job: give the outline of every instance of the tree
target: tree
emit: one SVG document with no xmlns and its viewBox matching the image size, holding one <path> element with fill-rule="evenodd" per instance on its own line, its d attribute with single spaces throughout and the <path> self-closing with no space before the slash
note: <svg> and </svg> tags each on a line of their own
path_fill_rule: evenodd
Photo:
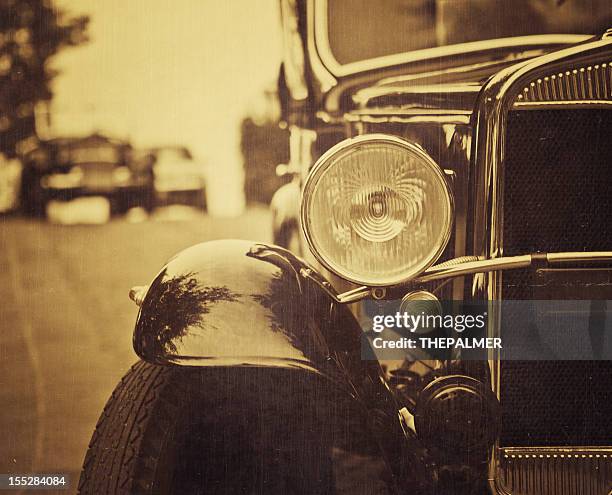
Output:
<svg viewBox="0 0 612 495">
<path fill-rule="evenodd" d="M 55 73 L 49 67 L 49 59 L 64 47 L 77 45 L 87 41 L 86 33 L 89 17 L 83 16 L 70 18 L 64 12 L 54 8 L 49 0 L 0 0 L 0 151 L 10 158 L 16 156 L 36 143 L 35 106 L 42 101 L 49 101 L 52 96 L 49 84 Z"/>
</svg>

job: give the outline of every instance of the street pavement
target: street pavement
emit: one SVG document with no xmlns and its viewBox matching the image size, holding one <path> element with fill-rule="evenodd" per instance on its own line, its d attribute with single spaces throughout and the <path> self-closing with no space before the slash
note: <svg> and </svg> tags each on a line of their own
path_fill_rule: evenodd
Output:
<svg viewBox="0 0 612 495">
<path fill-rule="evenodd" d="M 185 221 L 147 220 L 137 224 L 118 219 L 102 226 L 61 226 L 28 219 L 0 217 L 0 266 L 3 281 L 0 285 L 0 473 L 68 473 L 72 480 L 72 488 L 63 494 L 75 492 L 82 460 L 95 425 L 104 405 L 118 381 L 137 358 L 132 349 L 131 339 L 137 308 L 127 297 L 130 286 L 147 284 L 170 256 L 191 245 L 210 239 L 234 238 L 270 241 L 271 234 L 269 214 L 264 208 L 255 208 L 236 219 L 216 219 L 202 214 Z"/>
</svg>

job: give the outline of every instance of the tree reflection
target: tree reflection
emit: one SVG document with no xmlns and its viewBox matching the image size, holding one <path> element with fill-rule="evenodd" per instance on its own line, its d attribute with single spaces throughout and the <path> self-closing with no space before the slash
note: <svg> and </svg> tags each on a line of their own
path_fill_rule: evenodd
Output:
<svg viewBox="0 0 612 495">
<path fill-rule="evenodd" d="M 177 353 L 176 342 L 186 335 L 189 329 L 194 326 L 204 328 L 203 321 L 203 316 L 209 313 L 212 305 L 221 301 L 236 301 L 241 295 L 233 292 L 227 286 L 202 286 L 194 272 L 167 277 L 164 269 L 151 286 L 144 302 L 140 319 L 138 323 L 142 339 L 141 343 L 146 354 L 154 356 Z"/>
<path fill-rule="evenodd" d="M 329 314 L 325 311 L 326 307 L 319 294 L 313 291 L 304 290 L 291 272 L 287 271 L 280 271 L 273 275 L 269 282 L 268 292 L 261 294 L 255 294 L 250 296 L 268 311 L 267 316 L 271 330 L 285 335 L 293 346 L 313 362 L 329 355 L 330 350 L 321 329 L 329 325 Z"/>
<path fill-rule="evenodd" d="M 280 271 L 273 274 L 269 283 L 268 292 L 261 294 L 254 294 L 250 297 L 262 306 L 269 310 L 268 315 L 271 331 L 287 333 L 288 328 L 290 331 L 290 337 L 294 338 L 297 329 L 304 316 L 299 314 L 299 310 L 303 301 L 297 285 L 285 272 Z"/>
</svg>

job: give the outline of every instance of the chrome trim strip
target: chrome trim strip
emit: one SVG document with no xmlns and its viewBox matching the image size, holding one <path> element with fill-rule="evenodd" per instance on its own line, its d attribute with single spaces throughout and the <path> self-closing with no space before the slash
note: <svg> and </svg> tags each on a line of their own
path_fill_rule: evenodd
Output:
<svg viewBox="0 0 612 495">
<path fill-rule="evenodd" d="M 545 45 L 568 45 L 588 40 L 593 35 L 575 34 L 555 34 L 522 36 L 479 41 L 429 48 L 379 57 L 367 60 L 345 64 L 340 64 L 334 56 L 329 43 L 327 12 L 327 0 L 310 0 L 309 7 L 314 3 L 314 15 L 316 19 L 314 33 L 315 44 L 322 63 L 334 76 L 339 77 L 384 67 L 420 61 L 447 56 L 460 55 L 471 52 L 486 51 L 517 47 L 529 47 Z"/>
<path fill-rule="evenodd" d="M 612 252 L 570 252 L 566 253 L 549 253 L 545 255 L 548 262 L 553 264 L 558 263 L 568 263 L 589 261 L 598 262 L 602 262 L 611 261 Z"/>
<path fill-rule="evenodd" d="M 594 101 L 556 101 L 534 102 L 516 102 L 513 107 L 516 110 L 529 110 L 570 109 L 574 110 L 578 108 L 606 108 L 608 109 L 612 107 L 612 100 L 610 101 L 592 100 Z"/>
<path fill-rule="evenodd" d="M 517 455 L 521 454 L 528 455 L 531 457 L 541 457 L 549 453 L 563 454 L 575 456 L 588 456 L 590 454 L 600 455 L 606 458 L 612 458 L 612 446 L 595 447 L 585 446 L 576 446 L 572 447 L 503 447 L 504 451 L 509 455 Z"/>
<path fill-rule="evenodd" d="M 467 110 L 427 108 L 426 109 L 420 108 L 383 107 L 378 107 L 376 108 L 365 108 L 353 110 L 345 114 L 345 118 L 351 118 L 357 115 L 365 115 L 369 116 L 384 115 L 418 116 L 426 117 L 430 116 L 449 116 L 470 117 L 473 111 Z"/>
<path fill-rule="evenodd" d="M 429 115 L 421 113 L 419 114 L 399 111 L 391 109 L 387 112 L 383 109 L 373 112 L 353 112 L 345 114 L 344 118 L 346 122 L 379 123 L 399 123 L 422 124 L 445 124 L 466 125 L 470 123 L 470 114 L 450 113 L 446 114 L 440 112 Z"/>
<path fill-rule="evenodd" d="M 321 86 L 321 92 L 325 93 L 335 86 L 337 82 L 333 76 L 326 68 L 321 61 L 320 56 L 317 51 L 317 47 L 315 41 L 315 17 L 314 0 L 309 0 L 307 6 L 307 37 L 308 56 L 311 68 L 314 74 Z"/>
</svg>

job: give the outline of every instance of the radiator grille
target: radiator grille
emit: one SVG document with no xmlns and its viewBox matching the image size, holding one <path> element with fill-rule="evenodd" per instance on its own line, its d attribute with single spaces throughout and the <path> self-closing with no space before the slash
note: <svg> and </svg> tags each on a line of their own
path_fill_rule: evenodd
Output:
<svg viewBox="0 0 612 495">
<path fill-rule="evenodd" d="M 500 440 L 501 446 L 577 446 L 581 445 L 606 446 L 612 444 L 612 394 L 611 379 L 612 367 L 608 361 L 507 361 L 502 363 L 501 389 L 502 405 L 502 434 Z"/>
<path fill-rule="evenodd" d="M 536 110 L 514 111 L 509 113 L 504 168 L 504 255 L 513 255 L 541 251 L 546 252 L 611 250 L 612 244 L 612 111 L 600 109 L 576 110 Z M 590 362 L 534 361 L 502 363 L 501 390 L 503 417 L 501 446 L 611 445 L 612 438 L 612 363 L 605 361 Z M 504 272 L 502 295 L 504 299 L 532 299 L 534 294 L 531 276 L 527 271 Z M 503 315 L 502 333 L 531 331 L 513 326 L 512 315 Z M 573 298 L 581 299 L 581 292 L 578 287 Z"/>
<path fill-rule="evenodd" d="M 593 109 L 589 110 L 539 110 L 510 112 L 508 119 L 504 187 L 504 255 L 512 255 L 540 251 L 581 251 L 610 249 L 612 244 L 612 110 Z"/>
</svg>

